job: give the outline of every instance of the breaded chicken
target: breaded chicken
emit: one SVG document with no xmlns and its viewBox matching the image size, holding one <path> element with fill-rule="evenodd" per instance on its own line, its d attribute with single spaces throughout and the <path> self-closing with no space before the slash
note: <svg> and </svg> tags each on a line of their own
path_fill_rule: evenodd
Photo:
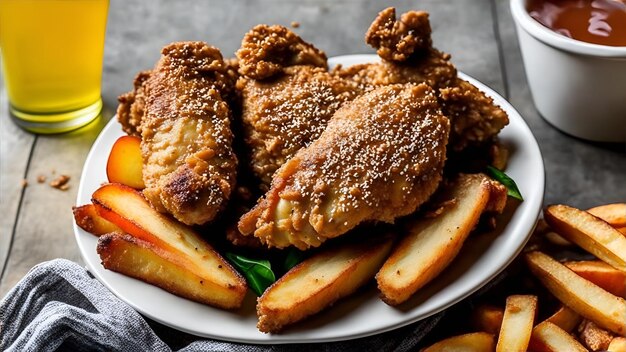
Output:
<svg viewBox="0 0 626 352">
<path fill-rule="evenodd" d="M 240 49 L 236 53 L 239 62 L 239 74 L 254 79 L 264 79 L 281 73 L 284 67 L 302 65 L 327 68 L 327 58 L 324 52 L 316 48 L 285 27 L 277 25 L 270 26 L 266 25 L 257 25 L 244 35 Z"/>
<path fill-rule="evenodd" d="M 249 163 L 251 169 L 261 182 L 261 190 L 266 191 L 269 187 L 273 173 L 299 150 L 319 137 L 331 116 L 344 103 L 355 98 L 361 92 L 356 82 L 348 80 L 329 74 L 326 69 L 326 56 L 285 27 L 260 25 L 255 27 L 244 37 L 241 48 L 238 52 L 240 78 L 236 84 L 242 98 L 242 126 L 245 143 L 249 150 Z"/>
<path fill-rule="evenodd" d="M 359 84 L 364 91 L 382 85 L 408 83 L 426 83 L 436 89 L 442 106 L 443 113 L 450 118 L 452 127 L 450 138 L 450 149 L 459 151 L 469 146 L 491 141 L 508 122 L 508 115 L 480 90 L 469 83 L 457 77 L 457 71 L 450 62 L 450 55 L 440 52 L 432 47 L 431 30 L 427 13 L 419 11 L 409 11 L 396 20 L 395 9 L 387 8 L 379 13 L 366 34 L 366 42 L 375 48 L 383 62 L 334 69 L 333 74 L 343 78 L 353 80 Z"/>
<path fill-rule="evenodd" d="M 134 102 L 130 108 L 131 113 L 141 97 L 144 112 L 140 119 L 141 145 L 143 162 L 144 194 L 157 210 L 170 213 L 178 220 L 188 225 L 201 224 L 211 221 L 226 204 L 235 185 L 237 160 L 232 148 L 233 135 L 230 128 L 231 111 L 222 93 L 234 92 L 231 78 L 219 50 L 202 42 L 177 42 L 162 48 L 162 56 L 148 77 L 136 89 Z M 231 85 L 230 92 L 225 88 Z"/>
<path fill-rule="evenodd" d="M 145 98 L 143 85 L 150 75 L 151 71 L 142 71 L 135 76 L 134 83 L 134 90 L 118 97 L 119 104 L 117 110 L 117 117 L 122 127 L 123 131 L 129 135 L 141 137 L 141 123 L 144 114 Z"/>
<path fill-rule="evenodd" d="M 319 138 L 299 151 L 274 174 L 271 188 L 253 209 L 241 218 L 238 229 L 244 234 L 253 234 L 268 246 L 281 248 L 292 245 L 302 249 L 318 246 L 327 239 L 340 236 L 361 223 L 374 221 L 393 222 L 396 218 L 411 213 L 431 196 L 440 182 L 445 161 L 449 130 L 449 121 L 441 112 L 434 90 L 427 85 L 407 85 L 384 86 L 367 93 L 346 104 L 336 112 Z"/>
</svg>

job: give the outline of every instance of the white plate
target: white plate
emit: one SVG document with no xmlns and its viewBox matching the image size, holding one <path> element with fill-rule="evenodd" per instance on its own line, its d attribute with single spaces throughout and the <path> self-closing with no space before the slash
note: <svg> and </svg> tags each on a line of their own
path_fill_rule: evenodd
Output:
<svg viewBox="0 0 626 352">
<path fill-rule="evenodd" d="M 510 147 L 512 152 L 506 171 L 516 182 L 525 199 L 513 213 L 501 232 L 477 236 L 466 244 L 459 256 L 446 271 L 408 302 L 399 308 L 391 308 L 378 299 L 376 289 L 372 287 L 337 303 L 334 307 L 280 334 L 270 335 L 261 333 L 256 329 L 255 298 L 249 293 L 242 308 L 232 312 L 220 310 L 178 297 L 149 284 L 104 269 L 96 252 L 97 238 L 74 225 L 75 236 L 82 255 L 90 271 L 117 296 L 146 316 L 171 327 L 196 335 L 228 341 L 267 344 L 338 341 L 362 337 L 396 329 L 434 314 L 463 299 L 481 287 L 505 268 L 520 251 L 527 240 L 536 222 L 544 196 L 544 168 L 541 154 L 536 141 L 529 128 L 515 109 L 503 98 L 489 88 L 468 76 L 459 75 L 490 95 L 509 115 L 510 123 L 500 134 L 501 140 Z M 107 179 L 105 169 L 107 158 L 113 143 L 123 132 L 114 118 L 103 130 L 95 142 L 87 158 L 80 181 L 77 204 L 88 204 L 92 194 Z M 329 59 L 331 65 L 342 64 L 346 66 L 376 60 L 376 55 L 348 55 Z"/>
</svg>

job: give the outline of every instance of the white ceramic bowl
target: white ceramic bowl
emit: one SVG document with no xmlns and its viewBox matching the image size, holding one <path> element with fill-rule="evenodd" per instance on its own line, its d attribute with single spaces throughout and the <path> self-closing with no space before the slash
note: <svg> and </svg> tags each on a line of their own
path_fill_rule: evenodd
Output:
<svg viewBox="0 0 626 352">
<path fill-rule="evenodd" d="M 510 0 L 511 11 L 515 22 L 526 73 L 532 97 L 539 112 L 549 123 L 568 134 L 588 140 L 602 142 L 626 142 L 626 47 L 615 47 L 592 44 L 572 39 L 556 33 L 545 27 L 530 16 L 525 8 L 526 0 Z"/>
</svg>

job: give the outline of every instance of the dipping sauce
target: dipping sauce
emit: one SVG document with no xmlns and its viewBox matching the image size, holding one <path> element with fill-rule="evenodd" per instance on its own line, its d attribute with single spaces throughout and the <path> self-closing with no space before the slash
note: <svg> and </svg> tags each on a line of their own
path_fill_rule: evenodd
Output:
<svg viewBox="0 0 626 352">
<path fill-rule="evenodd" d="M 545 26 L 562 35 L 578 40 L 594 44 L 613 46 L 626 46 L 626 0 L 527 0 L 527 9 L 529 15 Z"/>
</svg>

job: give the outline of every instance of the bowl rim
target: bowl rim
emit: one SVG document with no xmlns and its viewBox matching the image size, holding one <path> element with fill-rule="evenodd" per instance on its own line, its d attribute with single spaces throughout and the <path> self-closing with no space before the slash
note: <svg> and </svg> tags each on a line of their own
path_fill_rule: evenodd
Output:
<svg viewBox="0 0 626 352">
<path fill-rule="evenodd" d="M 588 43 L 570 38 L 559 34 L 546 27 L 531 17 L 525 7 L 526 0 L 510 0 L 510 9 L 513 17 L 519 28 L 523 29 L 530 35 L 546 44 L 561 50 L 574 53 L 590 56 L 612 58 L 626 58 L 626 46 L 608 46 Z"/>
</svg>

